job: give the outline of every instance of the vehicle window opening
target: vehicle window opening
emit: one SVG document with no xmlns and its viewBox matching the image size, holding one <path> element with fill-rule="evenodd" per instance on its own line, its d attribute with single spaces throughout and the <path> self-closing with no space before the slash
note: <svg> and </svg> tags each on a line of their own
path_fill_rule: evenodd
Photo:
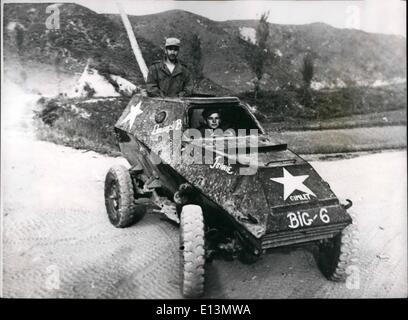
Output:
<svg viewBox="0 0 408 320">
<path fill-rule="evenodd" d="M 239 129 L 247 129 L 247 135 L 250 129 L 259 129 L 258 125 L 245 109 L 239 105 L 229 106 L 224 106 L 217 108 L 217 105 L 206 105 L 202 106 L 190 108 L 188 116 L 189 122 L 188 124 L 189 128 L 193 128 L 198 129 L 206 124 L 203 114 L 203 110 L 210 110 L 215 112 L 219 112 L 221 119 L 222 119 L 220 127 L 222 130 L 233 129 L 237 133 Z"/>
</svg>

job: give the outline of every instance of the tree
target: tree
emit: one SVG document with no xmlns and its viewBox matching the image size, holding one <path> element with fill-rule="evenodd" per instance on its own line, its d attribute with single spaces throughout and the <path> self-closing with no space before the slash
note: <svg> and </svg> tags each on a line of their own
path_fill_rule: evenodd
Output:
<svg viewBox="0 0 408 320">
<path fill-rule="evenodd" d="M 63 49 L 59 48 L 57 51 L 54 58 L 54 66 L 56 74 L 57 80 L 57 84 L 58 96 L 61 92 L 61 80 L 62 82 L 61 75 L 61 65 L 63 61 L 63 57 L 64 53 L 63 54 Z"/>
<path fill-rule="evenodd" d="M 197 34 L 194 34 L 191 40 L 191 50 L 192 68 L 192 72 L 194 77 L 195 87 L 199 86 L 204 77 L 203 72 L 202 53 L 201 44 L 201 40 Z"/>
<path fill-rule="evenodd" d="M 23 84 L 25 87 L 27 78 L 27 74 L 24 67 L 24 61 L 23 57 L 24 51 L 24 39 L 25 33 L 24 26 L 18 23 L 16 26 L 15 31 L 15 39 L 17 50 L 18 55 L 22 69 L 20 72 L 20 76 Z"/>
<path fill-rule="evenodd" d="M 24 31 L 23 27 L 18 24 L 16 27 L 15 39 L 18 52 L 18 53 L 20 56 L 22 55 L 24 38 Z"/>
<path fill-rule="evenodd" d="M 301 71 L 303 79 L 303 101 L 305 106 L 307 107 L 311 107 L 312 103 L 310 86 L 314 75 L 314 63 L 313 58 L 310 52 L 307 52 L 304 57 L 303 60 L 302 70 Z"/>
<path fill-rule="evenodd" d="M 257 97 L 260 89 L 260 82 L 262 78 L 264 71 L 265 66 L 270 55 L 268 51 L 267 41 L 269 37 L 269 26 L 267 20 L 270 12 L 266 12 L 261 15 L 258 25 L 256 29 L 256 45 L 254 49 L 253 55 L 253 59 L 251 65 L 256 77 L 254 84 L 254 99 L 256 104 Z"/>
<path fill-rule="evenodd" d="M 313 79 L 314 73 L 314 64 L 313 59 L 311 53 L 307 52 L 309 53 L 306 53 L 303 59 L 302 72 L 304 87 L 309 88 L 310 88 L 312 77 Z"/>
</svg>

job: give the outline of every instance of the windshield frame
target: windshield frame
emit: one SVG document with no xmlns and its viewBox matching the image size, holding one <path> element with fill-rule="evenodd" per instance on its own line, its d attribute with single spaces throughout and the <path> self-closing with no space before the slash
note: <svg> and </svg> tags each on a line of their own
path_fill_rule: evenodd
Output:
<svg viewBox="0 0 408 320">
<path fill-rule="evenodd" d="M 224 108 L 239 108 L 245 112 L 249 116 L 255 125 L 257 127 L 252 129 L 259 129 L 259 134 L 266 134 L 265 130 L 262 126 L 259 121 L 255 116 L 250 110 L 247 105 L 239 101 L 234 103 L 228 102 L 226 103 L 220 102 L 216 104 L 194 104 L 190 103 L 186 106 L 184 119 L 185 119 L 186 130 L 191 129 L 198 129 L 196 128 L 190 128 L 190 110 L 195 109 L 212 108 L 217 107 L 221 109 Z M 221 138 L 232 138 L 234 137 L 222 136 L 214 137 L 214 139 Z M 250 136 L 250 133 L 244 136 Z M 241 128 L 243 129 L 252 130 L 245 128 Z"/>
</svg>

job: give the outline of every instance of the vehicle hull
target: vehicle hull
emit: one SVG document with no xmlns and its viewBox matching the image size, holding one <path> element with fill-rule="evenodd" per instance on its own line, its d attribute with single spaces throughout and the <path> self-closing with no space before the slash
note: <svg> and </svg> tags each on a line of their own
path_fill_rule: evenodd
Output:
<svg viewBox="0 0 408 320">
<path fill-rule="evenodd" d="M 257 138 L 258 144 L 256 149 L 251 151 L 251 157 L 256 159 L 255 163 L 242 163 L 237 155 L 231 155 L 228 145 L 219 152 L 213 152 L 209 163 L 196 161 L 186 154 L 193 149 L 203 151 L 214 150 L 214 145 L 208 142 L 199 144 L 182 139 L 182 132 L 186 129 L 187 121 L 182 111 L 189 108 L 191 102 L 174 100 L 164 101 L 133 98 L 116 125 L 116 131 L 121 151 L 134 170 L 142 170 L 148 181 L 157 180 L 152 185 L 159 187 L 171 198 L 184 183 L 191 185 L 197 193 L 198 204 L 208 207 L 203 213 L 212 221 L 228 221 L 247 245 L 258 252 L 277 247 L 314 241 L 334 237 L 353 221 L 330 187 L 320 176 L 309 163 L 288 149 L 285 144 L 272 143 L 270 138 L 261 133 Z M 167 122 L 159 125 L 155 124 L 157 113 L 164 111 L 169 114 Z M 176 143 L 180 144 L 177 157 L 173 156 Z M 255 168 L 252 172 L 243 174 L 242 169 Z M 230 106 L 232 100 L 227 100 Z M 134 118 L 129 116 L 134 112 Z"/>
</svg>

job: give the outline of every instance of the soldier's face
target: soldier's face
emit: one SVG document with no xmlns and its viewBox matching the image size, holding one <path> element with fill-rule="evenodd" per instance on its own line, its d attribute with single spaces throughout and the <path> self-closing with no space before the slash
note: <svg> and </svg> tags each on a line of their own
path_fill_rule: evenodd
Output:
<svg viewBox="0 0 408 320">
<path fill-rule="evenodd" d="M 212 129 L 216 129 L 220 126 L 221 122 L 221 119 L 219 113 L 213 113 L 209 115 L 206 120 L 208 127 Z"/>
<path fill-rule="evenodd" d="M 179 51 L 179 47 L 175 46 L 168 46 L 165 51 L 166 53 L 166 57 L 172 62 L 174 62 L 177 58 Z"/>
</svg>

